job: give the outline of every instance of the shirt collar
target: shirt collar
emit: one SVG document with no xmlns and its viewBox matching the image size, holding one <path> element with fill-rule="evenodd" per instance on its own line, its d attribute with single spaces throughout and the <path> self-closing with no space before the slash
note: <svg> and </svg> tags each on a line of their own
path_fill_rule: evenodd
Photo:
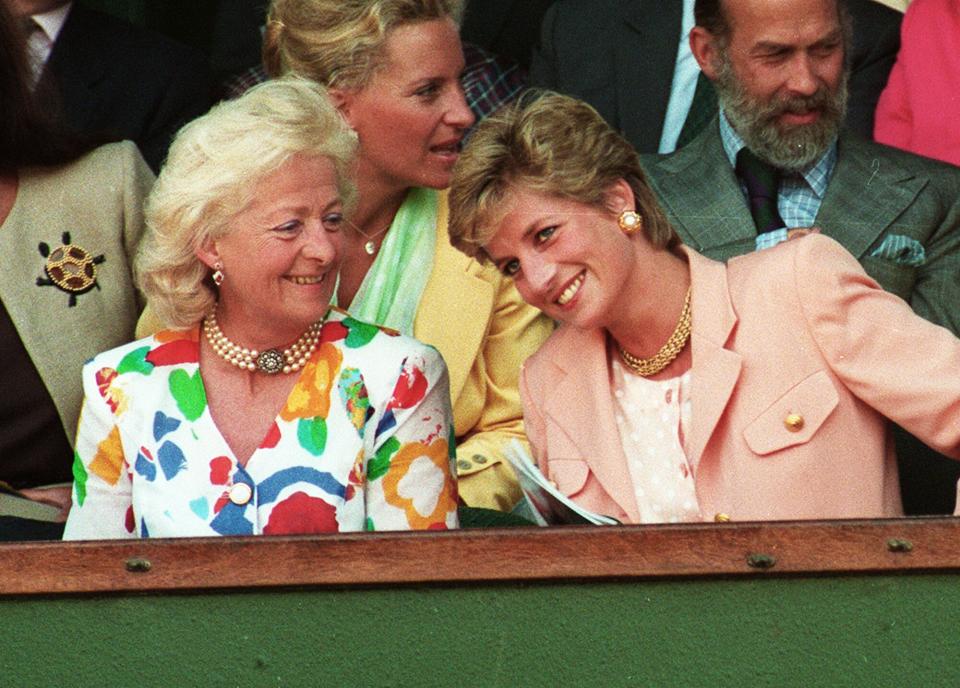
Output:
<svg viewBox="0 0 960 688">
<path fill-rule="evenodd" d="M 31 15 L 32 18 L 48 38 L 51 43 L 55 42 L 66 21 L 68 15 L 74 2 L 69 2 L 51 11 L 39 14 Z"/>
<path fill-rule="evenodd" d="M 837 156 L 837 142 L 835 138 L 820 158 L 806 169 L 795 173 L 788 173 L 783 176 L 787 178 L 802 178 L 818 197 L 822 199 L 826 192 L 827 186 L 836 164 Z M 725 113 L 721 108 L 719 115 L 721 140 L 726 154 L 731 166 L 735 168 L 737 155 L 741 149 L 745 148 L 745 143 L 726 118 Z"/>
</svg>

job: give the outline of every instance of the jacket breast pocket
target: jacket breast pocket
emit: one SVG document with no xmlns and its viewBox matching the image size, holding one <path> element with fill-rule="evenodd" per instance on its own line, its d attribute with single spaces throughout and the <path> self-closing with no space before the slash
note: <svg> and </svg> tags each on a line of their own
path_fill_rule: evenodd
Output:
<svg viewBox="0 0 960 688">
<path fill-rule="evenodd" d="M 758 455 L 767 455 L 777 451 L 808 442 L 816 433 L 838 405 L 839 396 L 833 383 L 825 371 L 818 371 L 797 384 L 773 403 L 744 429 L 744 438 L 749 448 Z"/>
<path fill-rule="evenodd" d="M 907 264 L 902 264 L 886 258 L 874 256 L 866 256 L 861 259 L 861 263 L 868 275 L 879 283 L 885 290 L 895 294 L 905 300 L 909 301 L 916 281 L 917 273 L 917 267 Z"/>
<path fill-rule="evenodd" d="M 574 496 L 584 488 L 589 472 L 588 463 L 579 459 L 553 459 L 548 462 L 549 478 L 564 495 Z"/>
</svg>

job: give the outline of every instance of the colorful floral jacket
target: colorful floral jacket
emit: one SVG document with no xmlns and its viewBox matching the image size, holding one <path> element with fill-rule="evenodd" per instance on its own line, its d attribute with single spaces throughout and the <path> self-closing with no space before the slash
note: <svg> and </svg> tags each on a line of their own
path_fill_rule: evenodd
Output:
<svg viewBox="0 0 960 688">
<path fill-rule="evenodd" d="M 453 431 L 446 366 L 436 349 L 331 311 L 323 328 L 320 343 L 261 444 L 241 467 L 210 415 L 199 364 L 199 329 L 165 332 L 102 353 L 86 364 L 83 373 L 85 399 L 76 442 L 73 501 L 64 539 L 279 534 L 372 530 L 440 529 L 457 526 Z"/>
</svg>

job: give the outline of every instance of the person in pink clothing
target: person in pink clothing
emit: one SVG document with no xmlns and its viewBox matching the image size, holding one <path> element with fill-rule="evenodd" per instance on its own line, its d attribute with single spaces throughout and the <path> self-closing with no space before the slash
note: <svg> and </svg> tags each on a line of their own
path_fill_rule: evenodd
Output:
<svg viewBox="0 0 960 688">
<path fill-rule="evenodd" d="M 906 13 L 901 28 L 901 48 L 887 84 L 879 100 L 875 116 L 875 140 L 914 153 L 960 166 L 960 128 L 956 125 L 960 118 L 960 0 L 913 0 Z"/>
<path fill-rule="evenodd" d="M 808 231 L 773 247 L 720 264 L 681 245 L 646 183 L 635 152 L 590 106 L 569 97 L 550 93 L 518 103 L 480 124 L 455 167 L 450 196 L 452 244 L 466 254 L 491 262 L 512 278 L 524 299 L 563 324 L 521 370 L 521 390 L 527 434 L 540 469 L 566 494 L 586 508 L 627 523 L 884 517 L 902 515 L 889 418 L 952 458 L 960 458 L 960 341 L 951 332 L 917 317 L 904 301 L 880 288 L 845 249 L 828 237 Z"/>
</svg>

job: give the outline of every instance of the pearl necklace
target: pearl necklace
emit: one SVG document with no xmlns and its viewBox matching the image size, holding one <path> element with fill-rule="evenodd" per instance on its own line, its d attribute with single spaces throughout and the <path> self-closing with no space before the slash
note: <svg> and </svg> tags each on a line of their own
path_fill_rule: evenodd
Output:
<svg viewBox="0 0 960 688">
<path fill-rule="evenodd" d="M 207 340 L 217 355 L 232 365 L 246 371 L 258 371 L 271 375 L 282 372 L 286 374 L 300 370 L 311 357 L 316 349 L 323 324 L 323 320 L 313 323 L 295 343 L 282 351 L 276 348 L 271 348 L 261 352 L 243 347 L 233 342 L 224 335 L 217 322 L 215 308 L 204 318 L 203 329 Z"/>
<path fill-rule="evenodd" d="M 685 347 L 689 339 L 691 331 L 691 290 L 688 288 L 679 321 L 675 330 L 667 342 L 654 356 L 645 359 L 634 356 L 621 346 L 618 347 L 621 358 L 628 367 L 637 374 L 644 377 L 650 376 L 660 372 L 676 359 L 679 354 Z"/>
</svg>

